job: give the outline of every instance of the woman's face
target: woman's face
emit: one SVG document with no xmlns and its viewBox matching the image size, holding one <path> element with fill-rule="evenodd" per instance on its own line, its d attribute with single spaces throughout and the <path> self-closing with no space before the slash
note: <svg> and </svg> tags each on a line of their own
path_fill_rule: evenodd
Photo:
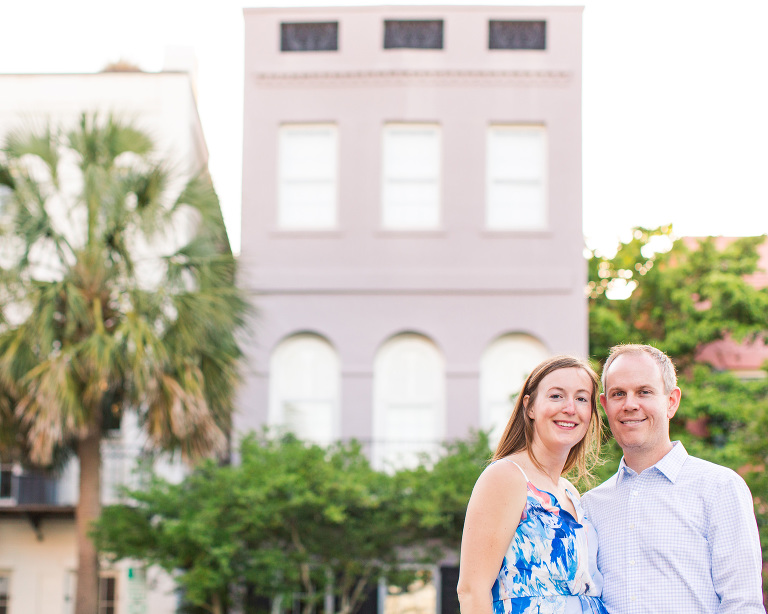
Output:
<svg viewBox="0 0 768 614">
<path fill-rule="evenodd" d="M 586 371 L 577 367 L 569 367 L 550 372 L 541 381 L 536 390 L 535 400 L 531 401 L 530 394 L 523 398 L 527 416 L 533 420 L 534 428 L 534 440 L 550 449 L 562 448 L 567 451 L 583 439 L 587 432 L 592 414 L 593 383 Z"/>
</svg>

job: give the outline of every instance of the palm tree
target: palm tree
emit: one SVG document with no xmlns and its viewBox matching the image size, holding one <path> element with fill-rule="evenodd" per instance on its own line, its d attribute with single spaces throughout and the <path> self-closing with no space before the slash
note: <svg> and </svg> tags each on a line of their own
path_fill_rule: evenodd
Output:
<svg viewBox="0 0 768 614">
<path fill-rule="evenodd" d="M 30 461 L 44 466 L 68 449 L 78 457 L 80 470 L 76 525 L 78 566 L 75 614 L 97 614 L 98 558 L 87 531 L 100 512 L 100 444 L 107 423 L 120 419 L 125 412 L 135 412 L 153 449 L 180 451 L 186 460 L 225 452 L 241 353 L 236 336 L 247 315 L 247 301 L 235 284 L 235 265 L 212 184 L 204 171 L 188 179 L 175 197 L 170 196 L 175 180 L 167 165 L 155 158 L 149 136 L 112 116 L 83 115 L 72 131 L 15 132 L 8 136 L 0 158 L 0 421 L 0 431 L 20 434 Z"/>
</svg>

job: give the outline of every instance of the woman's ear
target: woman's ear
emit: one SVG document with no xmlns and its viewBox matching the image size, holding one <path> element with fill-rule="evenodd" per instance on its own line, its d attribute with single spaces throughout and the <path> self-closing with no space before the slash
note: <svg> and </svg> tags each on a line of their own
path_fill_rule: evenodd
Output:
<svg viewBox="0 0 768 614">
<path fill-rule="evenodd" d="M 523 405 L 526 416 L 530 418 L 531 419 L 533 419 L 533 409 L 532 405 L 529 409 L 530 399 L 530 395 L 525 395 L 523 398 Z"/>
</svg>

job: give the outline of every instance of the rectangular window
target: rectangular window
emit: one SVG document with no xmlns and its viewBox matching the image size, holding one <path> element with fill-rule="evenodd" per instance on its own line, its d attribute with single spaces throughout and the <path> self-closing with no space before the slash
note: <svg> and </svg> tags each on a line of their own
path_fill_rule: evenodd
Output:
<svg viewBox="0 0 768 614">
<path fill-rule="evenodd" d="M 406 48 L 415 49 L 443 49 L 443 20 L 384 20 L 384 49 Z"/>
<path fill-rule="evenodd" d="M 10 597 L 9 593 L 10 585 L 10 575 L 6 572 L 0 572 L 0 614 L 8 614 Z"/>
<path fill-rule="evenodd" d="M 111 575 L 101 575 L 99 579 L 99 593 L 98 614 L 115 614 L 117 601 L 116 590 L 116 578 Z"/>
<path fill-rule="evenodd" d="M 489 49 L 524 50 L 546 50 L 546 21 L 508 21 L 490 20 L 489 25 Z"/>
<path fill-rule="evenodd" d="M 0 468 L 0 499 L 8 499 L 12 498 L 13 491 L 12 487 L 13 473 L 13 467 L 10 465 L 2 465 Z"/>
<path fill-rule="evenodd" d="M 337 224 L 337 174 L 338 142 L 337 127 L 333 124 L 296 124 L 282 126 L 279 133 L 278 158 L 278 228 L 283 229 L 314 230 L 335 228 Z"/>
<path fill-rule="evenodd" d="M 387 229 L 400 229 L 409 230 L 438 228 L 440 220 L 441 133 L 439 124 L 393 124 L 385 124 L 383 136 L 383 199 L 382 226 Z"/>
<path fill-rule="evenodd" d="M 547 203 L 546 184 L 547 154 L 546 131 L 544 126 L 493 125 L 489 127 L 487 135 L 486 202 L 486 225 L 491 230 L 538 230 L 547 228 Z"/>
<path fill-rule="evenodd" d="M 325 22 L 305 23 L 281 23 L 281 52 L 334 51 L 338 51 L 338 22 Z"/>
</svg>

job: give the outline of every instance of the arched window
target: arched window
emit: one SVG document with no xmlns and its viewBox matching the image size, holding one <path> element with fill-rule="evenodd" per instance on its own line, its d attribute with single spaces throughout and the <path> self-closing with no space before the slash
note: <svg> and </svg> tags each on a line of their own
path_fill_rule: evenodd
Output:
<svg viewBox="0 0 768 614">
<path fill-rule="evenodd" d="M 436 346 L 428 338 L 415 334 L 400 334 L 388 340 L 378 351 L 374 364 L 374 436 L 373 461 L 375 466 L 381 468 L 392 468 L 414 466 L 418 463 L 419 454 L 434 452 L 444 437 L 445 427 L 445 364 L 443 356 Z"/>
<path fill-rule="evenodd" d="M 336 352 L 326 339 L 314 334 L 299 334 L 283 340 L 275 349 L 270 360 L 270 391 L 269 422 L 293 433 L 301 439 L 327 445 L 339 437 L 339 405 L 340 375 L 339 360 Z"/>
<path fill-rule="evenodd" d="M 518 393 L 525 380 L 535 366 L 548 357 L 550 353 L 543 343 L 534 337 L 526 334 L 508 334 L 498 338 L 489 345 L 481 358 L 480 377 L 481 429 L 490 430 L 490 444 L 494 449 L 500 439 L 515 403 L 511 396 Z"/>
</svg>

